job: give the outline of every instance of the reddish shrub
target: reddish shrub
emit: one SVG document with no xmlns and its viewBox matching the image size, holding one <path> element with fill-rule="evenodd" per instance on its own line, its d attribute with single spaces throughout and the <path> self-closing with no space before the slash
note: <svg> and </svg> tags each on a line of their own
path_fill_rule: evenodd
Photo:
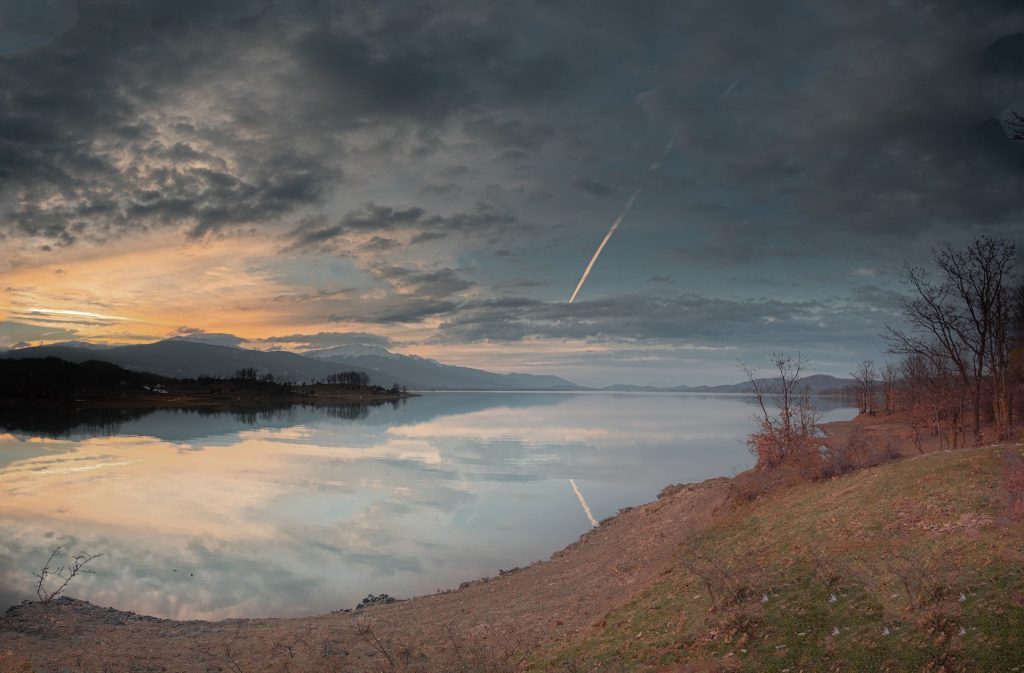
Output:
<svg viewBox="0 0 1024 673">
<path fill-rule="evenodd" d="M 1002 517 L 1005 523 L 1024 521 L 1024 457 L 1017 451 L 1007 449 L 1002 452 L 1002 482 L 1001 486 L 1002 496 Z"/>
<path fill-rule="evenodd" d="M 831 446 L 826 449 L 823 455 L 824 467 L 822 476 L 833 476 L 864 468 L 877 466 L 895 459 L 901 454 L 893 439 L 883 439 L 877 435 L 861 428 L 855 428 L 844 444 L 839 446 Z"/>
<path fill-rule="evenodd" d="M 764 495 L 784 487 L 803 481 L 798 472 L 777 467 L 766 469 L 752 469 L 736 475 L 731 482 L 733 498 L 743 501 L 753 501 Z"/>
</svg>

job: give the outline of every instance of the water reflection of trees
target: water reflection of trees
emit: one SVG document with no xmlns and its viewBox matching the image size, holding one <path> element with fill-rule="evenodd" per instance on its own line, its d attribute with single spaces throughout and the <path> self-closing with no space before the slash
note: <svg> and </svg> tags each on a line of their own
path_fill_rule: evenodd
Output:
<svg viewBox="0 0 1024 673">
<path fill-rule="evenodd" d="M 65 437 L 73 433 L 80 433 L 92 436 L 109 436 L 118 434 L 123 423 L 137 420 L 151 413 L 153 409 L 109 409 L 77 410 L 57 407 L 50 409 L 0 409 L 0 428 L 8 431 L 53 438 Z"/>
<path fill-rule="evenodd" d="M 182 416 L 181 421 L 187 423 L 190 415 L 198 418 L 225 417 L 245 426 L 282 425 L 299 422 L 296 416 L 296 408 L 313 409 L 329 418 L 352 422 L 367 419 L 371 407 L 389 404 L 396 409 L 406 402 L 402 400 L 372 400 L 363 402 L 331 405 L 295 405 L 265 406 L 227 410 L 213 407 L 145 409 L 71 409 L 58 407 L 49 409 L 0 409 L 0 429 L 9 432 L 51 438 L 66 438 L 70 436 L 102 437 L 120 435 L 124 424 L 137 421 L 158 411 Z"/>
</svg>

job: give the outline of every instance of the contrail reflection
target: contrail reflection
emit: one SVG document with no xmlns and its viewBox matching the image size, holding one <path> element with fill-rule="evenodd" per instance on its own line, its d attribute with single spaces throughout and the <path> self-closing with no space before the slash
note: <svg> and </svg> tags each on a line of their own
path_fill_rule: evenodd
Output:
<svg viewBox="0 0 1024 673">
<path fill-rule="evenodd" d="M 599 522 L 595 519 L 585 499 L 574 480 L 569 478 L 569 482 L 583 509 L 591 525 L 594 527 L 598 526 Z"/>
</svg>

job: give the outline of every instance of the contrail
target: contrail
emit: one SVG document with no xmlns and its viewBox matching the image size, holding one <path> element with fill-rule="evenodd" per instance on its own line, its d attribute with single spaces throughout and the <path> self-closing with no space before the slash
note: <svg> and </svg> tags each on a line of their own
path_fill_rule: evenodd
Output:
<svg viewBox="0 0 1024 673">
<path fill-rule="evenodd" d="M 642 187 L 637 187 L 634 191 L 602 240 L 586 267 L 579 281 L 568 302 L 573 303 L 585 282 L 602 251 L 625 217 L 642 191 Z M 666 158 L 671 151 L 675 140 L 673 135 L 664 149 L 662 159 Z M 660 161 L 656 161 L 650 165 L 644 176 L 650 175 L 660 167 Z"/>
<path fill-rule="evenodd" d="M 712 102 L 712 108 L 716 104 L 722 99 L 731 94 L 734 89 L 739 85 L 744 78 L 746 74 L 741 74 Z"/>
<path fill-rule="evenodd" d="M 584 497 L 573 479 L 569 479 L 569 482 L 583 509 L 590 523 L 593 527 L 597 527 L 599 523 L 593 515 Z"/>
<path fill-rule="evenodd" d="M 602 240 L 586 267 L 568 302 L 572 305 L 604 248 L 623 220 L 642 191 L 642 186 L 636 188 Z M 733 92 L 743 79 L 745 75 L 740 75 L 712 101 L 709 110 L 714 108 L 719 102 Z M 663 151 L 662 161 L 668 156 L 672 149 L 675 141 L 675 132 Z M 660 167 L 660 161 L 654 161 L 647 170 L 644 176 L 646 178 Z"/>
</svg>

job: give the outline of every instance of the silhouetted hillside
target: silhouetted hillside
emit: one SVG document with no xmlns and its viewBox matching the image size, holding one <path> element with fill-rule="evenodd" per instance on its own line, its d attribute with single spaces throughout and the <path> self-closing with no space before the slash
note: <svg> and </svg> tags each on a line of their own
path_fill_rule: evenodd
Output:
<svg viewBox="0 0 1024 673">
<path fill-rule="evenodd" d="M 140 389 L 147 385 L 159 385 L 168 379 L 149 373 L 129 371 L 111 363 L 92 360 L 76 363 L 70 362 L 54 357 L 20 359 L 0 359 L 0 398 L 13 398 L 21 400 L 72 400 L 80 393 L 87 392 L 91 394 L 113 393 Z"/>
</svg>

